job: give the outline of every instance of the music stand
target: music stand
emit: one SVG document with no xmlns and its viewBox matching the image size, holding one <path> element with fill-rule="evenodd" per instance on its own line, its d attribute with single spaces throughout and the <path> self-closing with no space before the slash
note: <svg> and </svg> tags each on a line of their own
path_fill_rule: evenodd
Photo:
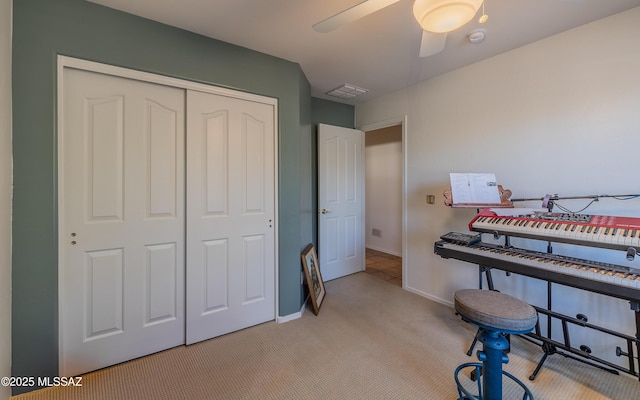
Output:
<svg viewBox="0 0 640 400">
<path fill-rule="evenodd" d="M 445 196 L 444 204 L 453 208 L 474 208 L 478 209 L 485 208 L 513 208 L 514 206 L 510 198 L 512 194 L 511 190 L 505 189 L 500 185 L 498 185 L 498 190 L 500 197 L 501 203 L 454 203 L 453 198 L 451 187 L 443 192 L 444 198 Z"/>
</svg>

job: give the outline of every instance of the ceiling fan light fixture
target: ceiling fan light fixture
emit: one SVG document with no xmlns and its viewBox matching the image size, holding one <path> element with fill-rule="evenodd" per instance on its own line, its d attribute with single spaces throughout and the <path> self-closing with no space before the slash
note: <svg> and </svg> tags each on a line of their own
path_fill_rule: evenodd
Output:
<svg viewBox="0 0 640 400">
<path fill-rule="evenodd" d="M 484 0 L 416 0 L 413 7 L 414 16 L 422 28 L 424 30 L 437 33 L 446 33 L 457 29 L 471 20 L 475 15 L 482 4 Z"/>
</svg>

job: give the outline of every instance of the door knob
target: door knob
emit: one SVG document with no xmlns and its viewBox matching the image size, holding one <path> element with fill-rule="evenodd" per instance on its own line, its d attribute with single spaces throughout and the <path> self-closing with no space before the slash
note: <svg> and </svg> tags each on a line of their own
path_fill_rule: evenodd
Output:
<svg viewBox="0 0 640 400">
<path fill-rule="evenodd" d="M 331 212 L 332 211 L 323 208 L 321 211 L 322 214 L 326 214 Z"/>
</svg>

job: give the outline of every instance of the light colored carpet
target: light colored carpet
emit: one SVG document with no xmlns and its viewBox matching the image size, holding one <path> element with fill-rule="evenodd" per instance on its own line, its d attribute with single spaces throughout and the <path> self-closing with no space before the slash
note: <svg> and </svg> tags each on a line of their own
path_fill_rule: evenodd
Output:
<svg viewBox="0 0 640 400">
<path fill-rule="evenodd" d="M 307 309 L 302 318 L 282 324 L 271 322 L 193 345 L 179 347 L 84 375 L 82 388 L 47 388 L 11 398 L 17 400 L 62 399 L 155 399 L 159 400 L 198 399 L 457 399 L 453 373 L 457 365 L 476 359 L 465 355 L 476 328 L 461 321 L 451 308 L 410 293 L 363 272 L 325 283 L 327 293 L 318 317 Z M 538 400 L 640 399 L 640 384 L 634 377 L 614 375 L 556 355 L 548 358 L 543 369 L 533 383 L 527 379 L 542 354 L 539 348 L 519 338 L 513 338 L 509 364 L 504 368 L 525 382 Z M 518 398 L 510 387 L 505 387 L 504 399 Z"/>
</svg>

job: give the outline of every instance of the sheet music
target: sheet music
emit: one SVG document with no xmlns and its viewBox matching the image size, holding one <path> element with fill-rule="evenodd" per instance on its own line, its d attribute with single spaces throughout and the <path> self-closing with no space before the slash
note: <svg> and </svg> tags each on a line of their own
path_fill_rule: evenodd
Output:
<svg viewBox="0 0 640 400">
<path fill-rule="evenodd" d="M 453 202 L 453 204 L 500 204 L 501 201 L 495 174 L 489 173 L 450 173 L 450 178 Z"/>
</svg>

